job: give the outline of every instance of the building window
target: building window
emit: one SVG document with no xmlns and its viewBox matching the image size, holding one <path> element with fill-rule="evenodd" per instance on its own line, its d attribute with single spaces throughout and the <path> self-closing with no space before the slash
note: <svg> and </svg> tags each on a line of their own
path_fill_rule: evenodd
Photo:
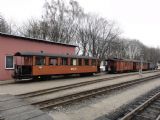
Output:
<svg viewBox="0 0 160 120">
<path fill-rule="evenodd" d="M 13 56 L 6 56 L 5 63 L 5 68 L 8 69 L 14 69 L 14 61 Z"/>
<path fill-rule="evenodd" d="M 36 57 L 36 65 L 45 65 L 45 57 Z"/>
</svg>

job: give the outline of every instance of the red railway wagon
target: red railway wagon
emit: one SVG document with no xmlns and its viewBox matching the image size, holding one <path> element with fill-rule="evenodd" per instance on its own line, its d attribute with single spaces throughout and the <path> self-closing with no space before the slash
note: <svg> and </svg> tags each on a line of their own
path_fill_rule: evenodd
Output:
<svg viewBox="0 0 160 120">
<path fill-rule="evenodd" d="M 107 63 L 107 69 L 109 73 L 119 73 L 124 72 L 135 71 L 139 71 L 141 68 L 141 62 L 137 60 L 133 60 L 119 59 L 108 59 L 107 61 L 108 65 Z M 149 70 L 149 63 L 147 62 L 143 62 L 142 66 L 142 70 Z"/>
<path fill-rule="evenodd" d="M 142 70 L 149 70 L 149 66 L 151 65 L 148 64 L 151 64 L 147 62 L 143 62 Z"/>
<path fill-rule="evenodd" d="M 50 77 L 54 75 L 59 75 L 76 74 L 87 75 L 91 75 L 94 73 L 100 72 L 99 71 L 99 63 L 98 59 L 93 57 L 79 56 L 63 55 L 59 55 L 51 54 L 40 52 L 41 53 L 25 52 L 18 52 L 14 55 L 16 56 L 16 62 L 15 69 L 16 67 L 13 77 L 16 80 L 26 79 L 41 78 L 46 78 Z"/>
<path fill-rule="evenodd" d="M 124 72 L 133 71 L 133 61 L 129 60 L 119 59 L 109 59 L 107 60 L 108 66 L 107 65 L 108 69 L 108 72 L 113 73 Z"/>
<path fill-rule="evenodd" d="M 136 71 L 140 70 L 141 66 L 140 61 L 134 61 L 133 64 L 133 70 Z"/>
<path fill-rule="evenodd" d="M 136 71 L 140 70 L 141 68 L 141 62 L 137 60 L 136 62 L 134 59 L 133 64 L 133 70 Z M 150 63 L 148 62 L 143 62 L 142 65 L 142 70 L 149 70 L 150 68 Z"/>
</svg>

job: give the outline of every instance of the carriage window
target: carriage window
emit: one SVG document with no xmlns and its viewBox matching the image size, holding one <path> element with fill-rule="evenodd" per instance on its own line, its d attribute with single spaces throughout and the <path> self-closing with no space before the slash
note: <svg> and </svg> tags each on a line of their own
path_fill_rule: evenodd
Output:
<svg viewBox="0 0 160 120">
<path fill-rule="evenodd" d="M 27 57 L 29 56 L 25 57 L 24 58 L 24 65 L 32 65 L 32 57 Z"/>
<path fill-rule="evenodd" d="M 77 59 L 71 59 L 71 65 L 75 65 L 73 66 L 77 65 Z"/>
<path fill-rule="evenodd" d="M 5 63 L 5 68 L 8 69 L 14 69 L 14 63 L 13 56 L 6 56 Z"/>
<path fill-rule="evenodd" d="M 96 65 L 96 60 L 94 59 L 92 59 L 92 65 Z M 104 62 L 104 64 L 105 64 L 105 63 Z"/>
<path fill-rule="evenodd" d="M 36 57 L 36 65 L 45 65 L 45 59 L 44 58 L 46 57 Z"/>
<path fill-rule="evenodd" d="M 49 65 L 58 65 L 57 58 L 50 58 L 49 61 Z"/>
<path fill-rule="evenodd" d="M 81 66 L 82 64 L 82 59 L 78 59 L 78 65 Z"/>
<path fill-rule="evenodd" d="M 84 61 L 85 65 L 89 65 L 89 59 L 85 59 Z"/>
<path fill-rule="evenodd" d="M 67 62 L 67 58 L 62 58 L 62 65 L 67 65 L 68 63 Z"/>
</svg>

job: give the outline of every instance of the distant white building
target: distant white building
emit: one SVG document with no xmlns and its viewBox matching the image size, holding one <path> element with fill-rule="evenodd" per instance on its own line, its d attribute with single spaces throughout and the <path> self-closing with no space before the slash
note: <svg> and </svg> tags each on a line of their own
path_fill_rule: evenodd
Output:
<svg viewBox="0 0 160 120">
<path fill-rule="evenodd" d="M 159 68 L 156 69 L 160 69 L 160 63 L 157 63 L 157 67 Z"/>
<path fill-rule="evenodd" d="M 104 72 L 105 71 L 106 71 L 105 65 L 106 67 L 107 63 L 106 61 L 101 61 L 100 66 L 100 70 Z"/>
</svg>

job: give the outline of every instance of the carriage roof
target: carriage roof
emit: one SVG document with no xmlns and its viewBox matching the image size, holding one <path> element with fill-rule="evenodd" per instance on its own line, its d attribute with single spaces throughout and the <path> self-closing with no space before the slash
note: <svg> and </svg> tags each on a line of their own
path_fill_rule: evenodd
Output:
<svg viewBox="0 0 160 120">
<path fill-rule="evenodd" d="M 14 56 L 42 56 L 55 57 L 64 57 L 69 58 L 67 57 L 72 58 L 77 58 L 90 59 L 98 59 L 95 57 L 84 56 L 72 55 L 67 55 L 61 54 L 63 55 L 59 54 L 53 54 L 42 52 L 18 52 L 14 54 L 16 55 Z"/>
</svg>

